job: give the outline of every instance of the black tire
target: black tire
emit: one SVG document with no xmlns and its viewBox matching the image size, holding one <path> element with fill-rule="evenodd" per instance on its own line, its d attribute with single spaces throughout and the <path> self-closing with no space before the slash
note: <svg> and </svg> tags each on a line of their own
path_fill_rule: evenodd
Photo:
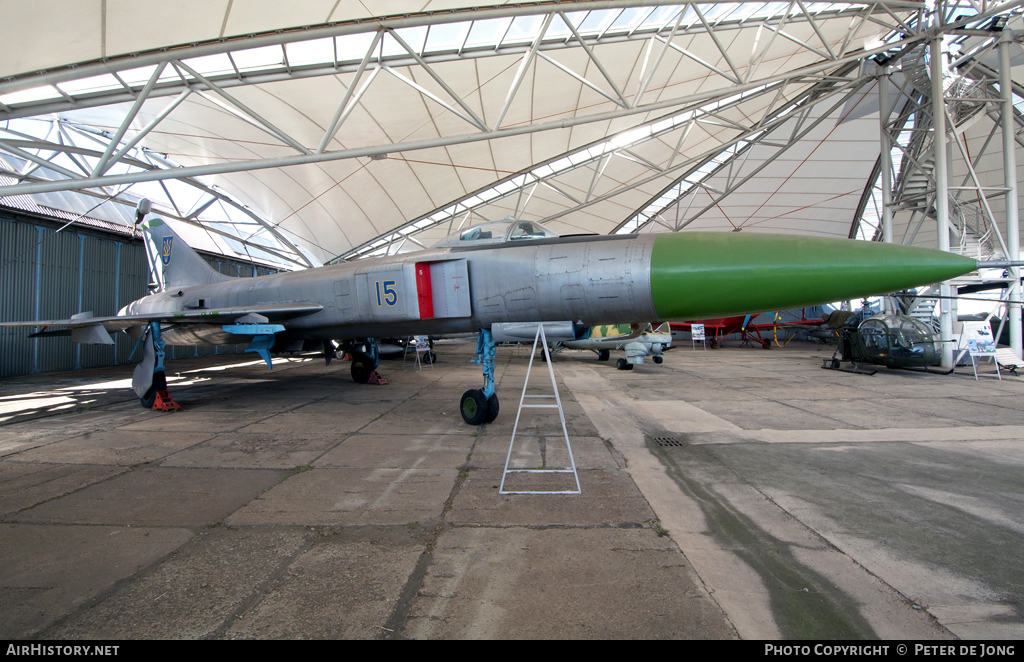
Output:
<svg viewBox="0 0 1024 662">
<path fill-rule="evenodd" d="M 491 423 L 497 418 L 499 411 L 499 402 L 496 393 L 490 396 L 487 400 L 487 414 L 484 423 Z"/>
<path fill-rule="evenodd" d="M 663 362 L 663 357 L 661 356 L 656 356 L 652 357 L 652 359 L 655 364 L 662 364 Z"/>
<path fill-rule="evenodd" d="M 487 402 L 481 390 L 472 389 L 465 392 L 460 401 L 460 411 L 464 420 L 467 424 L 475 426 L 484 423 L 488 410 Z"/>
<path fill-rule="evenodd" d="M 629 365 L 625 359 L 621 358 L 616 361 L 616 368 L 619 370 L 627 370 Z"/>
<path fill-rule="evenodd" d="M 608 361 L 610 357 L 610 351 L 606 349 L 599 351 L 598 357 L 598 361 Z"/>
<path fill-rule="evenodd" d="M 423 363 L 430 365 L 436 363 L 437 357 L 436 353 L 428 349 L 423 355 L 421 359 Z"/>
<path fill-rule="evenodd" d="M 363 384 L 367 383 L 375 368 L 371 359 L 366 354 L 355 352 L 352 355 L 351 375 L 354 382 Z"/>
<path fill-rule="evenodd" d="M 140 402 L 143 407 L 147 409 L 153 409 L 158 391 L 167 391 L 166 373 L 163 371 L 153 372 L 153 378 L 151 386 L 147 391 L 144 397 L 140 398 Z"/>
<path fill-rule="evenodd" d="M 623 369 L 628 370 L 633 370 L 635 365 L 627 362 L 625 368 Z"/>
</svg>

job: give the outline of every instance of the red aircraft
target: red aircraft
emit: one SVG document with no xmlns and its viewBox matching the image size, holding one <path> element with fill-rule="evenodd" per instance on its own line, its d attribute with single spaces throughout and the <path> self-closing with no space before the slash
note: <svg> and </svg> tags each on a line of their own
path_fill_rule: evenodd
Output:
<svg viewBox="0 0 1024 662">
<path fill-rule="evenodd" d="M 765 340 L 761 334 L 762 330 L 772 330 L 823 325 L 824 320 L 820 318 L 816 319 L 807 319 L 803 309 L 800 320 L 784 321 L 778 319 L 778 314 L 773 322 L 765 324 L 749 324 L 754 315 L 711 319 L 682 323 L 671 323 L 671 331 L 690 332 L 693 324 L 704 324 L 706 338 L 713 349 L 718 347 L 724 337 L 739 332 L 744 342 L 757 343 L 764 349 L 771 349 L 771 340 Z"/>
</svg>

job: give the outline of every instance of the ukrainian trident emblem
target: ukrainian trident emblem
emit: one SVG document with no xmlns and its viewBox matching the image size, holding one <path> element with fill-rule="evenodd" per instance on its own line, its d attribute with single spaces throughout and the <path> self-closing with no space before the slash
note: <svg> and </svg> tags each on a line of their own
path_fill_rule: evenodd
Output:
<svg viewBox="0 0 1024 662">
<path fill-rule="evenodd" d="M 162 246 L 161 259 L 164 266 L 168 266 L 171 260 L 171 256 L 173 236 L 162 237 Z"/>
</svg>

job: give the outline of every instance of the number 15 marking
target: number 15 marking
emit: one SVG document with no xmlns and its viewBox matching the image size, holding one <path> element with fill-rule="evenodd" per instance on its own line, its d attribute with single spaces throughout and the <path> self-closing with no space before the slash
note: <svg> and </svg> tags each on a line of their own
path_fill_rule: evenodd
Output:
<svg viewBox="0 0 1024 662">
<path fill-rule="evenodd" d="M 394 288 L 397 282 L 393 280 L 383 281 L 383 289 L 381 281 L 375 281 L 376 288 L 377 304 L 381 308 L 384 302 L 389 306 L 395 306 L 397 302 L 397 292 Z M 382 288 L 383 290 L 383 299 L 382 296 Z"/>
</svg>

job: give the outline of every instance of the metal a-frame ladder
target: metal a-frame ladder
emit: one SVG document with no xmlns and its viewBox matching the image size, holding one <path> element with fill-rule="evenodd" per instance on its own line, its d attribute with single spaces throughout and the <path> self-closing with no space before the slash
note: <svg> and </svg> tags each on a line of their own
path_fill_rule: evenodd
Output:
<svg viewBox="0 0 1024 662">
<path fill-rule="evenodd" d="M 499 494 L 581 494 L 579 480 L 567 432 L 564 414 L 555 379 L 543 324 L 537 324 L 537 331 L 531 353 L 515 423 L 499 489 Z M 558 469 L 539 468 L 535 469 L 508 469 L 520 418 L 525 408 L 538 409 L 557 409 L 566 446 L 569 455 L 570 467 Z M 576 490 L 526 491 L 528 490 L 505 491 L 504 486 L 506 478 L 510 473 L 543 474 L 572 474 L 576 486 Z M 542 344 L 543 351 L 546 359 L 553 395 L 526 395 L 538 342 Z M 555 404 L 525 404 L 526 398 L 539 399 L 554 399 Z"/>
</svg>

